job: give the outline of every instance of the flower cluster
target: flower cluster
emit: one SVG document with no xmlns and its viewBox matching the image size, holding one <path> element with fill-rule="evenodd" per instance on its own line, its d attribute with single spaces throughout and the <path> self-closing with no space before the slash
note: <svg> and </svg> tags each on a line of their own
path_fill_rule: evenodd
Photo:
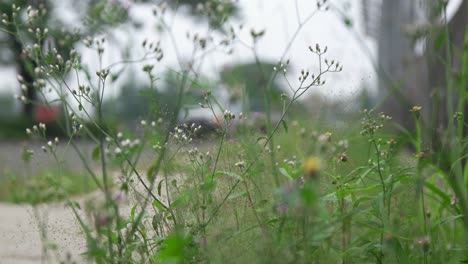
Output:
<svg viewBox="0 0 468 264">
<path fill-rule="evenodd" d="M 281 61 L 278 62 L 276 67 L 275 65 L 273 68 L 274 71 L 280 71 L 284 74 L 288 73 L 286 68 L 289 64 L 289 58 L 285 63 L 285 64 Z"/>
<path fill-rule="evenodd" d="M 110 137 L 106 137 L 107 147 L 105 151 L 109 156 L 112 152 L 114 153 L 113 154 L 117 155 L 117 156 L 123 153 L 127 153 L 141 145 L 141 140 L 137 138 L 138 139 L 123 138 L 123 134 L 122 132 L 118 132 L 115 140 Z M 111 147 L 113 147 L 113 151 L 112 150 L 111 152 Z"/>
<path fill-rule="evenodd" d="M 245 161 L 239 161 L 234 164 L 234 165 L 240 169 L 244 169 L 246 165 Z"/>
<path fill-rule="evenodd" d="M 231 122 L 230 121 L 235 119 L 235 114 L 229 111 L 230 110 L 225 110 L 223 116 L 224 114 L 224 118 L 227 122 Z"/>
<path fill-rule="evenodd" d="M 152 55 L 154 55 L 157 61 L 161 61 L 163 59 L 164 55 L 163 50 L 162 50 L 160 41 L 154 42 L 148 42 L 148 40 L 146 39 L 142 41 L 142 46 L 146 51 L 145 56 Z M 152 69 L 152 65 L 147 65 L 146 67 L 145 65 L 144 71 L 148 71 L 148 70 Z"/>
<path fill-rule="evenodd" d="M 38 125 L 33 125 L 33 127 L 31 128 L 26 128 L 26 134 L 29 136 L 34 136 L 45 137 L 46 127 L 47 126 L 43 123 L 39 123 Z"/>
<path fill-rule="evenodd" d="M 385 113 L 380 113 L 377 117 L 373 116 L 373 115 L 372 111 L 368 111 L 367 109 L 363 111 L 365 115 L 361 121 L 362 129 L 360 133 L 362 135 L 371 135 L 375 134 L 376 131 L 382 128 L 385 121 L 390 120 L 391 120 L 391 117 L 384 114 Z"/>
<path fill-rule="evenodd" d="M 284 159 L 283 161 L 284 163 L 289 165 L 292 168 L 296 167 L 298 163 L 297 157 L 295 155 L 290 159 Z"/>
<path fill-rule="evenodd" d="M 200 131 L 202 125 L 198 125 L 198 126 L 194 123 L 193 122 L 190 126 L 186 124 L 183 124 L 179 126 L 174 128 L 174 131 L 170 134 L 172 134 L 172 138 L 179 144 L 183 145 L 188 144 L 192 142 L 194 136 Z"/>
</svg>

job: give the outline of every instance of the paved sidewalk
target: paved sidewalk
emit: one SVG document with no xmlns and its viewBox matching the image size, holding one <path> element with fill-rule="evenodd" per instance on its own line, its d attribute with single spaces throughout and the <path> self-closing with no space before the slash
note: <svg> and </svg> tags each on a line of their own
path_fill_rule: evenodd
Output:
<svg viewBox="0 0 468 264">
<path fill-rule="evenodd" d="M 65 260 L 67 255 L 71 255 L 71 260 L 78 264 L 87 263 L 91 263 L 80 254 L 86 251 L 86 243 L 84 235 L 81 233 L 81 229 L 72 211 L 69 207 L 64 206 L 64 202 L 39 205 L 35 209 L 30 205 L 18 205 L 14 204 L 0 203 L 0 264 L 54 264 L 59 262 Z M 122 217 L 129 216 L 133 204 L 141 204 L 141 196 L 136 193 L 143 194 L 147 192 L 137 180 L 132 185 L 129 195 L 121 202 L 119 210 Z M 100 191 L 96 191 L 73 200 L 80 204 L 81 208 L 85 208 L 85 204 L 89 202 L 98 206 L 103 199 L 103 195 Z M 49 250 L 48 259 L 44 259 L 42 238 L 41 238 L 37 214 L 42 222 L 42 226 L 46 226 L 47 241 L 57 245 L 57 250 Z M 150 214 L 154 213 L 152 206 L 148 205 L 146 211 Z M 114 174 L 114 183 L 119 182 L 118 173 Z M 78 210 L 82 217 L 85 218 L 83 210 Z M 163 196 L 162 201 L 166 202 Z M 66 261 L 67 264 L 72 262 Z M 174 176 L 179 178 L 182 176 Z"/>
<path fill-rule="evenodd" d="M 80 233 L 80 228 L 76 221 L 71 209 L 58 204 L 48 205 L 42 205 L 37 208 L 41 218 L 44 217 L 48 240 L 54 243 L 58 246 L 57 250 L 48 252 L 54 257 L 43 261 L 43 256 L 42 252 L 43 244 L 40 237 L 40 232 L 37 219 L 35 216 L 32 206 L 26 205 L 16 205 L 0 203 L 0 264 L 14 264 L 51 263 L 51 260 L 57 263 L 61 260 L 65 260 L 67 254 L 71 255 L 73 260 L 77 263 L 86 263 L 85 259 L 79 255 L 86 250 L 86 242 L 84 238 Z"/>
</svg>

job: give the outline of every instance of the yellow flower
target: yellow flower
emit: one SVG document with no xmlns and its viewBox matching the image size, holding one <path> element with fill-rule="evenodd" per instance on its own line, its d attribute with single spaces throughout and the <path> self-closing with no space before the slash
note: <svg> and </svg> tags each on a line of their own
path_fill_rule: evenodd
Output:
<svg viewBox="0 0 468 264">
<path fill-rule="evenodd" d="M 413 106 L 411 110 L 409 111 L 414 112 L 416 113 L 421 111 L 420 110 L 423 108 L 420 106 Z"/>
<path fill-rule="evenodd" d="M 319 157 L 315 156 L 311 156 L 304 160 L 303 164 L 303 168 L 305 176 L 311 178 L 315 178 L 317 177 L 321 167 L 321 161 Z"/>
</svg>

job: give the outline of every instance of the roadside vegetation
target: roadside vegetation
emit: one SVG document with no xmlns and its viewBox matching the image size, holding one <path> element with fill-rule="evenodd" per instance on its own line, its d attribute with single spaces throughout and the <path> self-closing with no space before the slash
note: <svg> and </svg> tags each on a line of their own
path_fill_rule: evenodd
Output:
<svg viewBox="0 0 468 264">
<path fill-rule="evenodd" d="M 214 50 L 229 48 L 238 38 L 241 27 L 229 27 L 223 9 L 232 12 L 230 2 L 212 1 L 196 10 L 211 20 L 206 32 L 221 27 L 222 40 L 215 42 L 210 35 L 187 34 L 187 38 L 193 45 L 192 57 L 179 60 L 179 69 L 172 69 L 170 104 L 155 99 L 163 72 L 157 65 L 168 55 L 158 42 L 143 41 L 138 48 L 145 51 L 144 57 L 107 65 L 102 64 L 106 38 L 97 35 L 80 39 L 88 49 L 94 50 L 99 62 L 98 71 L 90 72 L 75 48 L 64 54 L 41 43 L 49 32 L 40 22 L 46 7 L 13 7 L 13 17 L 4 17 L 5 32 L 18 35 L 24 43 L 24 52 L 33 63 L 34 82 L 28 83 L 20 74 L 17 79 L 25 86 L 33 86 L 46 105 L 60 104 L 63 116 L 53 125 L 62 132 L 60 139 L 49 133 L 49 124 L 39 123 L 28 126 L 24 132 L 30 138 L 43 144 L 41 155 L 51 155 L 58 165 L 47 172 L 33 172 L 28 176 L 10 175 L 0 186 L 0 199 L 13 202 L 37 204 L 62 201 L 73 211 L 87 241 L 87 251 L 82 255 L 97 263 L 468 263 L 468 176 L 465 107 L 468 96 L 465 89 L 468 78 L 468 44 L 462 52 L 463 72 L 455 77 L 448 71 L 446 78 L 452 92 L 445 98 L 447 122 L 438 133 L 442 146 L 432 146 L 428 137 L 433 131 L 422 118 L 420 105 L 405 109 L 415 122 L 405 129 L 392 121 L 392 117 L 375 109 L 365 109 L 331 121 L 304 111 L 300 101 L 309 92 L 331 82 L 344 68 L 336 58 L 329 57 L 327 47 L 314 43 L 304 49 L 304 54 L 316 63 L 314 70 L 302 69 L 293 81 L 286 76 L 290 62 L 287 56 L 290 44 L 273 64 L 259 62 L 256 43 L 266 32 L 251 29 L 251 43 L 243 43 L 251 48 L 254 64 L 248 64 L 248 69 L 256 66 L 256 86 L 251 84 L 240 68 L 222 72 L 228 82 L 237 85 L 235 97 L 243 111 L 233 111 L 221 103 L 214 88 L 198 75 L 196 66 Z M 137 132 L 123 129 L 106 117 L 104 95 L 125 66 L 135 61 L 146 64 L 141 69 L 148 78 L 149 92 L 143 92 L 149 105 L 137 122 Z M 72 172 L 62 167 L 58 144 L 64 144 L 77 153 L 83 165 L 83 171 Z M 195 98 L 197 107 L 211 112 L 209 132 L 204 130 L 207 123 L 180 119 L 189 104 L 192 109 Z M 167 14 L 168 5 L 162 4 L 149 10 L 158 18 L 160 30 L 174 35 Z M 76 200 L 77 194 L 98 191 L 103 198 L 90 207 L 83 207 Z M 327 1 L 319 1 L 315 10 L 298 21 L 297 34 L 317 12 L 327 12 Z M 78 140 L 88 140 L 95 145 L 91 153 L 83 153 L 77 145 Z M 61 245 L 43 249 L 45 257 L 53 261 L 63 261 L 52 252 Z M 37 153 L 25 150 L 25 160 L 33 159 Z M 240 88 L 243 77 L 246 81 L 253 91 Z M 23 103 L 32 103 L 22 94 L 16 98 Z M 261 101 L 255 110 L 250 107 L 254 101 Z M 279 88 L 277 83 L 285 83 L 285 87 Z M 53 93 L 57 99 L 48 100 Z M 293 43 L 297 33 L 289 40 Z"/>
</svg>

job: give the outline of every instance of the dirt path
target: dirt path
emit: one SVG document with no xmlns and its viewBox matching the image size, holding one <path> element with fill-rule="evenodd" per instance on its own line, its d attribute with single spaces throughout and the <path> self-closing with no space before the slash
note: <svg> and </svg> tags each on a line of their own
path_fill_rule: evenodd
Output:
<svg viewBox="0 0 468 264">
<path fill-rule="evenodd" d="M 67 255 L 71 255 L 73 261 L 79 264 L 88 262 L 80 254 L 86 251 L 86 242 L 79 225 L 71 209 L 65 206 L 64 202 L 40 205 L 35 209 L 29 205 L 21 205 L 5 203 L 0 203 L 0 264 L 32 264 L 40 263 L 53 264 L 65 260 Z M 37 143 L 28 144 L 37 154 L 28 168 L 21 160 L 21 153 L 23 145 L 16 143 L 0 142 L 0 182 L 5 173 L 10 171 L 27 173 L 31 169 L 38 171 L 42 168 L 47 168 L 55 165 L 55 161 L 49 156 L 42 153 L 40 149 L 41 145 Z M 78 158 L 72 151 L 67 151 L 65 146 L 59 144 L 61 156 L 68 169 L 82 169 L 81 163 L 77 162 Z M 48 259 L 44 261 L 43 244 L 40 226 L 45 226 L 48 243 L 57 245 L 57 249 L 48 251 Z M 132 205 L 136 203 L 135 192 L 127 197 L 126 201 L 122 202 L 120 211 L 124 216 L 129 214 Z M 102 200 L 103 193 L 93 193 L 84 195 L 77 199 L 83 209 L 86 200 L 92 200 L 96 205 L 98 200 Z M 78 145 L 87 156 L 92 152 L 92 145 L 83 142 Z M 146 193 L 143 187 L 136 181 L 132 186 L 141 193 Z M 116 172 L 113 179 L 117 186 L 120 180 Z M 142 163 L 148 161 L 143 158 Z M 70 260 L 64 263 L 72 263 Z"/>
<path fill-rule="evenodd" d="M 80 254 L 86 251 L 86 242 L 79 225 L 71 209 L 62 203 L 45 204 L 34 208 L 30 205 L 20 205 L 0 203 L 0 264 L 35 264 L 39 263 L 50 264 L 58 263 L 65 260 L 65 263 L 91 263 Z M 124 217 L 130 215 L 131 207 L 136 203 L 141 204 L 141 196 L 136 193 L 142 194 L 146 193 L 141 183 L 137 182 L 131 185 L 130 194 L 119 203 L 119 212 Z M 103 193 L 98 191 L 83 196 L 73 200 L 80 204 L 81 208 L 85 208 L 88 202 L 98 207 L 103 199 Z M 56 250 L 48 250 L 48 259 L 44 259 L 43 249 L 44 245 L 41 235 L 41 230 L 38 226 L 46 226 L 46 232 L 47 242 L 56 245 Z M 114 180 L 115 184 L 119 181 L 118 174 L 114 174 Z M 78 210 L 82 217 L 85 218 L 83 210 Z M 148 206 L 146 211 L 150 214 L 153 212 Z M 71 261 L 67 260 L 67 255 L 71 255 Z"/>
<path fill-rule="evenodd" d="M 49 258 L 47 261 L 42 262 L 44 256 L 42 251 L 43 245 L 41 238 L 41 234 L 38 223 L 38 218 L 32 206 L 24 205 L 0 204 L 0 264 L 21 263 L 21 264 L 44 263 L 51 263 Z M 42 205 L 36 209 L 46 229 L 47 240 L 57 245 L 57 250 L 49 252 L 54 262 L 58 262 L 66 259 L 67 254 L 71 255 L 73 260 L 77 263 L 86 263 L 85 259 L 80 256 L 80 253 L 85 251 L 86 246 L 86 242 L 84 238 L 80 233 L 80 229 L 70 209 L 55 203 L 54 205 Z"/>
</svg>

